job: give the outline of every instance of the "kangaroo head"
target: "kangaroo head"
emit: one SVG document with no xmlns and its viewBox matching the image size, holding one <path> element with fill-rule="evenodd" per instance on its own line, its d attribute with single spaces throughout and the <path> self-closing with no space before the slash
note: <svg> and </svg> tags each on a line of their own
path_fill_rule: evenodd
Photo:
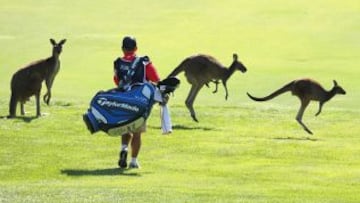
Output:
<svg viewBox="0 0 360 203">
<path fill-rule="evenodd" d="M 334 85 L 333 90 L 333 92 L 334 90 L 336 94 L 341 94 L 345 95 L 346 93 L 346 91 L 340 86 L 338 84 L 336 81 L 337 80 L 333 80 Z"/>
<path fill-rule="evenodd" d="M 247 69 L 238 59 L 238 56 L 235 52 L 233 55 L 233 61 L 230 67 L 230 68 L 235 70 L 237 69 L 244 73 L 248 70 Z"/>
<path fill-rule="evenodd" d="M 55 43 L 57 42 L 53 39 L 50 39 L 50 41 L 53 47 L 53 55 L 59 55 L 62 51 L 62 46 L 66 41 L 66 39 L 61 40 L 59 43 Z"/>
</svg>

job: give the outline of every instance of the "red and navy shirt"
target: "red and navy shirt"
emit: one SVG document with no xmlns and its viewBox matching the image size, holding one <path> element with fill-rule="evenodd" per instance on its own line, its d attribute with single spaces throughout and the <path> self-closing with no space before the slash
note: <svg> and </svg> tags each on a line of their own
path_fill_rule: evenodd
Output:
<svg viewBox="0 0 360 203">
<path fill-rule="evenodd" d="M 160 79 L 160 78 L 155 68 L 147 56 L 139 57 L 136 56 L 135 53 L 127 53 L 121 58 L 117 58 L 114 62 L 114 76 L 113 78 L 116 85 L 120 88 L 127 90 L 128 87 L 135 83 L 140 83 L 144 82 L 149 81 L 157 83 Z"/>
</svg>

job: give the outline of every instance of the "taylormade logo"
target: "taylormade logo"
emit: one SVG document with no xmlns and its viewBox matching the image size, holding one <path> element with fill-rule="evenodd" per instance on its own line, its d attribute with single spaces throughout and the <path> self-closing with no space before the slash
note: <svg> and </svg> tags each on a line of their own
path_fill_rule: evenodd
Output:
<svg viewBox="0 0 360 203">
<path fill-rule="evenodd" d="M 139 108 L 137 106 L 133 106 L 126 103 L 123 103 L 115 101 L 111 101 L 107 100 L 107 98 L 102 97 L 98 99 L 97 102 L 100 106 L 105 106 L 111 108 L 119 108 L 128 110 L 136 112 L 139 112 Z"/>
</svg>

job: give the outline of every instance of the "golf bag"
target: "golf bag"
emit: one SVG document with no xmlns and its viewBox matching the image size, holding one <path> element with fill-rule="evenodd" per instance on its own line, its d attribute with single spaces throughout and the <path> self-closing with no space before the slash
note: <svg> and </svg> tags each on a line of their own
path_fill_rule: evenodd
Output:
<svg viewBox="0 0 360 203">
<path fill-rule="evenodd" d="M 149 83 L 138 83 L 133 85 L 129 91 L 122 91 L 118 89 L 113 89 L 106 91 L 100 91 L 94 96 L 90 103 L 90 107 L 83 116 L 83 119 L 88 129 L 91 133 L 95 133 L 101 130 L 109 135 L 120 136 L 126 133 L 133 132 L 142 127 L 150 114 L 153 105 L 157 102 L 164 102 L 164 96 L 174 91 L 180 82 L 177 78 L 173 77 L 159 82 L 157 86 Z"/>
</svg>

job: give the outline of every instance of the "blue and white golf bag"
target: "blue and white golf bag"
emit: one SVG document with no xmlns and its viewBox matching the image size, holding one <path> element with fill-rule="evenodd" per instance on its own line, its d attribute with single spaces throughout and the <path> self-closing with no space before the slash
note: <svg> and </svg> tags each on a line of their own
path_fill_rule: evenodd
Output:
<svg viewBox="0 0 360 203">
<path fill-rule="evenodd" d="M 142 127 L 150 114 L 153 105 L 157 102 L 163 102 L 163 96 L 175 90 L 180 81 L 176 78 L 169 78 L 159 82 L 158 86 L 148 83 L 142 83 L 134 84 L 129 91 L 124 92 L 117 89 L 113 89 L 106 91 L 100 91 L 94 96 L 90 103 L 90 107 L 83 116 L 83 119 L 88 129 L 91 133 L 95 133 L 101 130 L 102 131 L 110 135 L 120 136 L 126 133 L 133 132 Z"/>
</svg>

